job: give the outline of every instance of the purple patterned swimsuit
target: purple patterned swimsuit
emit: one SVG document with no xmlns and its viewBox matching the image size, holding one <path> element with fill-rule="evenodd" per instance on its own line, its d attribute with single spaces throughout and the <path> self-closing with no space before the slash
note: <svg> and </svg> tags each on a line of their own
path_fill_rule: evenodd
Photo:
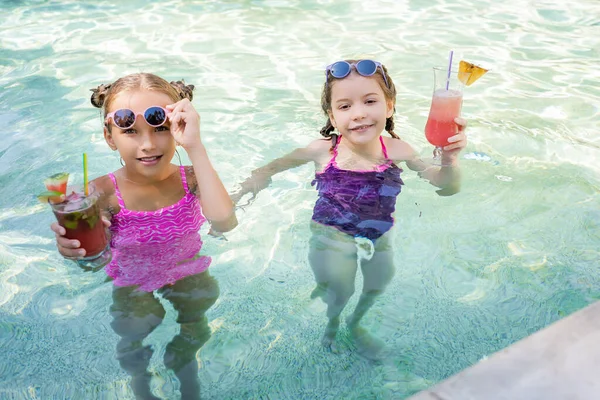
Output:
<svg viewBox="0 0 600 400">
<path fill-rule="evenodd" d="M 202 214 L 200 203 L 195 194 L 190 192 L 187 183 L 184 166 L 180 166 L 180 175 L 186 195 L 175 204 L 153 211 L 134 211 L 126 208 L 113 173 L 108 174 L 114 185 L 120 211 L 114 215 L 110 229 L 112 234 L 111 247 L 113 254 L 112 261 L 106 266 L 105 271 L 114 281 L 115 286 L 138 286 L 139 290 L 150 292 L 189 276 L 203 272 L 210 266 L 211 257 L 197 255 L 203 245 L 199 232 L 201 226 L 206 220 Z"/>
<path fill-rule="evenodd" d="M 315 222 L 334 227 L 338 230 L 354 237 L 364 237 L 374 241 L 390 230 L 394 222 L 392 215 L 395 209 L 396 198 L 401 191 L 402 180 L 400 176 L 402 169 L 395 165 L 391 160 L 373 170 L 359 171 L 339 169 L 336 163 L 337 149 L 341 136 L 333 151 L 333 156 L 324 170 L 316 174 L 312 184 L 318 191 L 319 196 L 315 205 L 312 218 Z M 387 149 L 380 135 L 380 141 L 384 158 L 388 159 Z"/>
</svg>

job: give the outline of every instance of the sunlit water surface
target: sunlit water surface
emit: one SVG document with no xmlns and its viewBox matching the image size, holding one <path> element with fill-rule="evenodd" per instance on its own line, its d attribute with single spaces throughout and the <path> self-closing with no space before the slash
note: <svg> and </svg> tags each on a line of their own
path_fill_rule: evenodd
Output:
<svg viewBox="0 0 600 400">
<path fill-rule="evenodd" d="M 308 298 L 315 284 L 307 259 L 310 217 L 316 194 L 310 183 L 314 172 L 310 164 L 278 175 L 252 205 L 238 212 L 240 226 L 222 241 L 207 237 L 204 252 L 213 256 L 212 272 L 221 287 L 221 296 L 207 314 L 214 334 L 198 354 L 203 397 L 214 399 L 246 399 L 404 398 L 429 386 L 600 298 L 600 167 L 599 113 L 600 95 L 600 4 L 594 0 L 568 2 L 507 0 L 369 1 L 3 1 L 0 10 L 0 121 L 3 128 L 0 155 L 0 399 L 132 398 L 127 377 L 114 357 L 118 337 L 110 328 L 111 283 L 104 283 L 104 273 L 85 273 L 58 256 L 49 226 L 53 219 L 50 210 L 35 199 L 45 177 L 57 171 L 72 171 L 74 182 L 81 181 L 81 152 L 89 152 L 91 177 L 120 168 L 118 158 L 103 141 L 99 113 L 89 103 L 89 89 L 131 72 L 151 71 L 171 80 L 184 78 L 197 86 L 195 104 L 202 116 L 202 135 L 214 164 L 230 190 L 254 168 L 316 138 L 324 121 L 319 104 L 324 65 L 341 58 L 370 57 L 386 63 L 399 89 L 395 131 L 426 156 L 432 151 L 423 134 L 433 83 L 432 65 L 445 65 L 450 48 L 455 50 L 455 58 L 484 63 L 493 69 L 465 92 L 463 113 L 469 121 L 469 143 L 462 160 L 464 182 L 461 194 L 440 198 L 431 186 L 409 171 L 404 176 L 406 186 L 398 199 L 395 238 L 397 275 L 366 318 L 364 324 L 387 343 L 388 355 L 377 363 L 358 356 L 345 328 L 340 332 L 341 354 L 329 354 L 318 343 L 326 321 L 324 303 Z M 167 399 L 178 399 L 178 383 L 162 362 L 165 345 L 177 331 L 175 311 L 166 302 L 167 318 L 146 341 L 156 349 L 151 365 L 153 392 Z M 357 303 L 357 292 L 343 316 Z"/>
</svg>

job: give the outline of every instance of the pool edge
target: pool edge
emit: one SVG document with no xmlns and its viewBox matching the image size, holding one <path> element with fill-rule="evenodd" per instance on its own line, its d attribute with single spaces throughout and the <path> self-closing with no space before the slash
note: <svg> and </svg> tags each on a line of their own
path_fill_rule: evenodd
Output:
<svg viewBox="0 0 600 400">
<path fill-rule="evenodd" d="M 600 301 L 599 301 L 541 330 L 502 350 L 430 388 L 415 395 L 406 400 L 531 400 L 572 399 L 593 399 L 600 391 L 600 381 L 597 377 L 597 372 L 600 368 Z"/>
</svg>

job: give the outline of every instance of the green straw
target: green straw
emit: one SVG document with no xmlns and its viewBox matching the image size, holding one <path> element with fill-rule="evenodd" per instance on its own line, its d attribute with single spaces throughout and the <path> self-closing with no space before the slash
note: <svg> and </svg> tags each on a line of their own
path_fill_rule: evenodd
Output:
<svg viewBox="0 0 600 400">
<path fill-rule="evenodd" d="M 87 154 L 83 152 L 83 170 L 84 188 L 84 192 L 85 196 L 89 196 L 88 181 L 88 175 L 87 158 Z"/>
</svg>

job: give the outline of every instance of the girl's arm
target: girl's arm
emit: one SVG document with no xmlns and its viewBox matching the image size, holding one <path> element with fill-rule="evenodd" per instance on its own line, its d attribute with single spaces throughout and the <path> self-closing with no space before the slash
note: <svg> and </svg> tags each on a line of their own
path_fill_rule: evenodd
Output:
<svg viewBox="0 0 600 400">
<path fill-rule="evenodd" d="M 314 141 L 304 148 L 298 148 L 284 156 L 274 160 L 263 166 L 252 171 L 251 176 L 240 184 L 241 189 L 231 195 L 232 200 L 236 203 L 247 193 L 253 193 L 254 197 L 260 191 L 267 187 L 271 182 L 271 177 L 276 174 L 302 165 L 310 161 L 319 162 L 323 155 L 327 153 L 330 146 L 330 141 L 321 139 Z"/>
<path fill-rule="evenodd" d="M 196 179 L 197 190 L 196 192 L 201 201 L 203 214 L 209 221 L 213 229 L 220 232 L 228 232 L 237 226 L 237 219 L 233 207 L 233 203 L 217 173 L 214 169 L 207 154 L 206 150 L 203 145 L 196 148 L 188 150 L 188 155 L 191 161 Z"/>
<path fill-rule="evenodd" d="M 406 161 L 407 166 L 413 171 L 417 171 L 419 176 L 427 180 L 433 185 L 441 189 L 436 192 L 441 196 L 449 196 L 458 193 L 460 190 L 461 177 L 460 168 L 456 157 L 448 154 L 445 150 L 442 154 L 442 166 L 433 166 L 418 158 Z"/>
<path fill-rule="evenodd" d="M 166 107 L 173 112 L 168 115 L 171 123 L 171 132 L 177 144 L 181 145 L 186 151 L 191 161 L 196 179 L 197 189 L 196 194 L 200 199 L 204 216 L 208 219 L 214 229 L 220 232 L 228 232 L 237 226 L 237 220 L 234 210 L 233 203 L 217 173 L 213 167 L 200 137 L 200 116 L 188 99 L 184 99 Z"/>
</svg>

